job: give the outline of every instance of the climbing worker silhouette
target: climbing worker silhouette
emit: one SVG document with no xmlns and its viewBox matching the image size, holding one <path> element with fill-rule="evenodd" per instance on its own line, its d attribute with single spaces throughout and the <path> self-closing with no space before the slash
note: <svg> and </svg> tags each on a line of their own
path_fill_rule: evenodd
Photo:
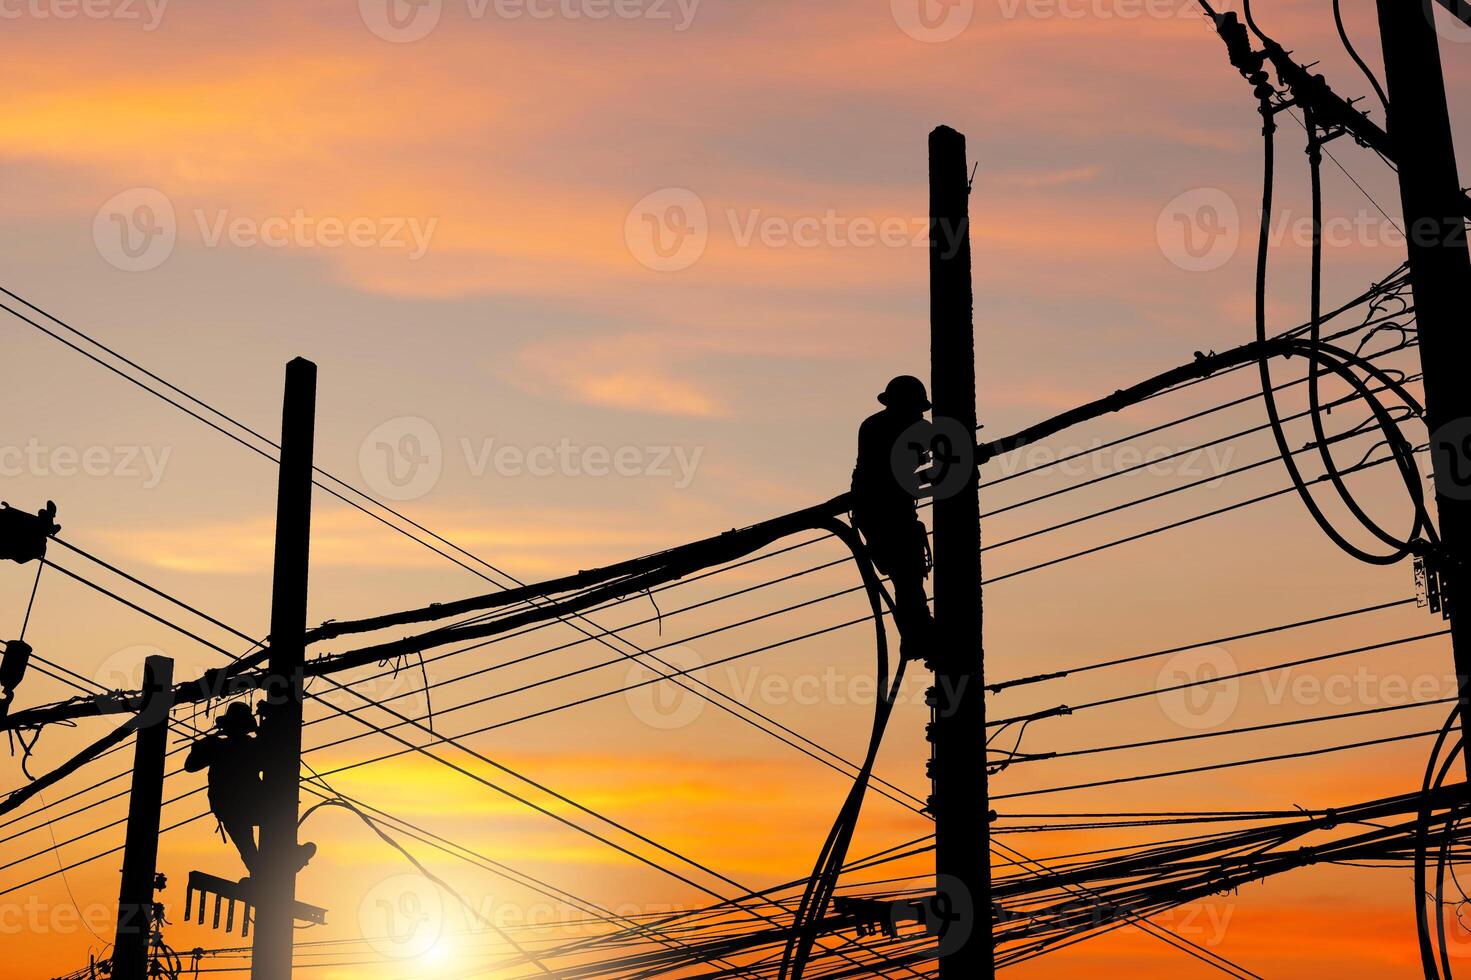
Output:
<svg viewBox="0 0 1471 980">
<path fill-rule="evenodd" d="M 852 478 L 853 520 L 868 546 L 876 568 L 890 578 L 895 600 L 895 622 L 901 637 L 900 652 L 905 660 L 922 659 L 930 649 L 933 623 L 924 586 L 930 565 L 927 530 L 916 514 L 921 478 L 917 472 L 927 460 L 928 441 L 911 443 L 912 431 L 922 423 L 930 404 L 924 384 L 917 378 L 906 375 L 893 378 L 877 399 L 885 408 L 867 418 L 859 428 L 857 459 Z"/>
<path fill-rule="evenodd" d="M 220 733 L 203 736 L 193 744 L 183 766 L 189 773 L 208 769 L 207 794 L 210 807 L 224 832 L 237 849 L 250 877 L 259 869 L 259 854 L 254 829 L 260 825 L 264 802 L 262 772 L 265 759 L 256 720 L 248 705 L 238 701 L 230 704 L 215 724 Z M 315 853 L 316 844 L 303 843 L 298 846 L 298 869 L 305 866 Z"/>
</svg>

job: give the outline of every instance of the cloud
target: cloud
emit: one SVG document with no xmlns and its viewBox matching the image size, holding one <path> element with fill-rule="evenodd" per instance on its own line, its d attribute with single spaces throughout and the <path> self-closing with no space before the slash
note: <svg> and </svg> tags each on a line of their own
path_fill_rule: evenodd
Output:
<svg viewBox="0 0 1471 980">
<path fill-rule="evenodd" d="M 591 556 L 624 557 L 663 545 L 663 533 L 652 527 L 634 527 L 600 510 L 550 507 L 489 511 L 460 507 L 412 508 L 413 517 L 470 551 L 523 574 L 560 573 Z M 108 548 L 133 562 L 195 575 L 270 575 L 274 548 L 274 518 L 259 515 L 235 520 L 179 521 L 157 526 L 133 526 L 124 531 L 99 531 Z M 355 511 L 340 507 L 319 507 L 313 517 L 311 558 L 314 568 L 385 570 L 444 569 L 444 558 Z"/>
<path fill-rule="evenodd" d="M 727 757 L 714 766 L 706 759 L 669 754 L 603 753 L 588 751 L 509 753 L 491 747 L 485 754 L 555 791 L 571 791 L 579 802 L 694 858 L 719 854 L 718 866 L 730 873 L 758 873 L 790 878 L 793 869 L 811 862 L 813 845 L 799 836 L 778 835 L 752 839 L 748 806 L 733 805 L 732 786 L 739 786 L 739 799 L 761 809 L 763 820 L 786 822 L 826 820 L 831 802 L 818 795 L 800 795 L 793 790 L 811 783 L 809 762 L 799 758 Z M 512 840 L 519 861 L 567 863 L 587 867 L 620 868 L 629 866 L 632 859 L 550 820 L 536 809 L 422 756 L 404 756 L 387 764 L 348 770 L 328 778 L 343 792 L 409 820 L 461 823 L 484 835 L 480 843 L 505 849 Z M 586 813 L 494 767 L 457 754 L 455 763 L 560 817 L 593 827 L 639 852 L 657 854 L 639 842 L 588 819 Z M 311 756 L 312 765 L 323 773 L 352 759 Z M 474 844 L 478 839 L 456 829 L 453 836 Z M 900 829 L 911 833 L 920 825 L 916 820 Z M 411 797 L 400 793 L 406 784 L 416 787 Z"/>
<path fill-rule="evenodd" d="M 688 373 L 704 354 L 699 343 L 648 332 L 537 341 L 516 352 L 513 368 L 503 372 L 506 379 L 534 393 L 551 392 L 576 403 L 605 408 L 698 418 L 718 417 L 728 412 L 719 395 L 693 380 Z"/>
</svg>

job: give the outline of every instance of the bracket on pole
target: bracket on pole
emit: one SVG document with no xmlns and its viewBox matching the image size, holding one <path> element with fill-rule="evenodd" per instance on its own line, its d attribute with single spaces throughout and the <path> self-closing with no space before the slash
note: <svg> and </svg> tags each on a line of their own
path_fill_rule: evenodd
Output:
<svg viewBox="0 0 1471 980">
<path fill-rule="evenodd" d="M 832 902 L 835 913 L 855 919 L 859 936 L 869 936 L 881 931 L 889 938 L 897 938 L 899 923 L 911 922 L 922 926 L 927 933 L 934 936 L 944 936 L 950 923 L 959 921 L 960 917 L 950 909 L 948 897 L 937 894 L 915 899 L 890 901 L 836 896 Z M 1000 918 L 1000 906 L 993 906 L 993 918 Z"/>
<path fill-rule="evenodd" d="M 191 872 L 186 891 L 185 922 L 194 918 L 194 895 L 198 893 L 197 923 L 202 925 L 205 921 L 207 898 L 212 895 L 214 899 L 211 928 L 220 929 L 222 905 L 225 911 L 224 932 L 233 932 L 236 903 L 242 904 L 242 938 L 249 937 L 256 899 L 248 879 L 243 881 L 233 881 L 195 870 Z M 327 909 L 299 902 L 293 902 L 293 916 L 297 921 L 317 925 L 326 925 Z"/>
</svg>

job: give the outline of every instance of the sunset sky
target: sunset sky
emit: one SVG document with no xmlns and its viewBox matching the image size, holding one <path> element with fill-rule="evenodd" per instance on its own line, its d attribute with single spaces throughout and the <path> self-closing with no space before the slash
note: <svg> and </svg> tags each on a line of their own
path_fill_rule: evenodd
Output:
<svg viewBox="0 0 1471 980">
<path fill-rule="evenodd" d="M 984 437 L 997 437 L 1191 359 L 1250 340 L 1262 149 L 1255 100 L 1190 0 L 0 0 L 0 284 L 262 434 L 279 434 L 283 365 L 301 355 L 320 367 L 316 463 L 494 566 L 492 584 L 325 493 L 315 495 L 309 621 L 357 618 L 591 568 L 818 503 L 847 488 L 858 425 L 892 374 L 928 375 L 926 133 L 944 123 L 966 134 L 972 162 L 978 394 Z M 652 677 L 561 624 L 427 665 L 437 729 L 465 740 L 487 757 L 755 889 L 807 875 L 849 781 L 778 741 L 665 683 L 543 715 L 539 711 Z M 270 462 L 7 313 L 2 316 L 0 497 L 29 511 L 54 498 L 64 539 L 254 638 L 268 631 L 276 469 Z M 1332 545 L 1294 497 L 1285 496 L 993 584 L 984 593 L 988 681 L 1034 675 L 1413 597 L 1411 567 L 1359 565 Z M 1074 430 L 982 469 L 984 561 L 990 579 L 1286 487 L 1275 463 L 1013 544 L 1009 539 L 1272 457 L 1265 432 L 1011 510 L 1018 503 L 1261 424 L 1254 401 L 1029 475 L 1024 470 L 1251 394 L 1255 372 L 1236 372 Z M 1180 910 L 1159 923 L 1266 977 L 1419 977 L 1410 871 L 1316 866 Z M 706 896 L 432 760 L 409 754 L 327 777 L 341 792 L 601 905 L 643 915 L 706 902 Z M 119 853 L 127 787 L 122 777 L 56 808 L 0 818 L 0 977 L 48 977 L 82 967 L 111 940 Z M 1031 725 L 1024 748 L 1059 752 L 1442 698 L 1455 690 L 1448 642 L 1437 637 L 1179 696 L 1148 696 Z M 741 628 L 686 638 L 858 585 L 851 563 L 796 576 L 842 555 L 830 541 L 672 589 L 622 606 L 595 620 L 688 669 L 864 615 L 861 592 L 814 603 Z M 1323 809 L 1418 789 L 1430 741 L 1422 738 L 1268 764 L 996 801 L 1003 818 L 1032 813 Z M 698 671 L 696 676 L 844 757 L 862 754 L 872 711 L 873 641 L 864 625 Z M 999 693 L 994 718 L 1096 699 L 1439 631 L 1444 623 L 1414 605 Z M 136 687 L 144 655 L 166 653 L 183 679 L 224 662 L 221 655 L 52 569 L 44 573 L 25 637 L 38 653 L 109 689 Z M 1446 716 L 1440 704 L 1325 724 L 1017 765 L 991 781 L 998 796 L 1435 730 Z M 413 888 L 413 868 L 347 811 L 322 810 L 302 830 L 321 850 L 298 880 L 298 897 L 331 911 L 302 941 L 376 938 Z M 1377 156 L 1340 139 L 1326 168 L 1325 303 L 1346 302 L 1404 261 L 1395 176 Z M 1281 116 L 1268 325 L 1285 330 L 1306 318 L 1308 181 L 1302 129 Z M 1214 976 L 1209 966 L 1127 928 L 1008 969 L 1015 978 Z M 1331 0 L 1257 0 L 1257 22 L 1382 124 L 1383 112 L 1334 31 Z M 299 974 L 326 978 L 495 976 L 489 938 L 450 906 L 435 911 L 441 943 L 370 967 L 318 965 Z M 234 851 L 200 818 L 161 837 L 174 948 L 238 946 L 237 936 L 181 923 L 188 871 L 240 876 Z M 404 841 L 422 862 L 504 923 L 563 921 L 577 913 L 437 850 Z M 923 676 L 911 676 L 879 758 L 878 776 L 926 797 Z M 1183 836 L 1189 826 L 1016 834 L 1005 840 L 1035 859 Z M 237 654 L 250 645 L 58 546 L 55 562 Z M 1465 183 L 1471 183 L 1471 28 L 1438 21 Z M 866 855 L 932 832 L 924 817 L 873 794 L 852 849 Z M 418 716 L 427 710 L 417 660 L 395 675 L 362 670 L 358 689 Z M 447 748 L 454 761 L 568 820 L 629 840 L 517 778 Z M 0 565 L 0 639 L 18 634 L 36 566 Z M 46 729 L 26 768 L 49 771 L 112 724 Z M 1374 513 L 1396 530 L 1409 523 L 1404 491 L 1380 470 L 1355 479 Z M 323 774 L 399 748 L 371 735 L 306 754 Z M 1342 0 L 1347 29 L 1373 70 L 1380 66 L 1373 0 Z M 308 749 L 364 731 L 309 703 Z M 49 802 L 127 770 L 120 752 L 45 794 Z M 33 672 L 16 707 L 70 698 L 77 689 Z M 164 806 L 165 827 L 204 811 L 199 792 Z M 685 614 L 670 611 L 785 576 L 794 576 Z M 166 801 L 203 785 L 183 774 L 167 780 Z M 24 783 L 18 754 L 4 761 L 6 790 Z M 1351 464 L 1374 445 L 1367 437 L 1342 449 Z M 611 666 L 517 690 L 612 658 Z M 1414 350 L 1383 362 L 1415 373 Z"/>
</svg>

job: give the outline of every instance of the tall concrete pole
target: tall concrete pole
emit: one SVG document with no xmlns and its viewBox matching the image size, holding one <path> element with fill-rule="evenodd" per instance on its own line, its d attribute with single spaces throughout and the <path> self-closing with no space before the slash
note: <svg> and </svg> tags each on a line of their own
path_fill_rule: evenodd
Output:
<svg viewBox="0 0 1471 980">
<path fill-rule="evenodd" d="M 973 451 L 977 421 L 970 236 L 968 212 L 969 177 L 964 136 L 942 125 L 929 136 L 930 197 L 931 375 L 933 414 L 938 434 L 949 428 L 966 442 L 949 448 L 959 457 L 941 464 L 964 466 L 964 482 L 934 496 L 933 522 L 935 646 L 930 659 L 935 675 L 931 810 L 935 819 L 938 911 L 948 918 L 940 942 L 940 980 L 973 980 L 994 977 L 992 932 L 985 704 L 984 699 L 978 474 Z"/>
<path fill-rule="evenodd" d="M 256 931 L 253 938 L 251 980 L 287 980 L 291 975 L 294 929 L 295 880 L 299 862 L 297 831 L 302 719 L 304 643 L 306 627 L 316 388 L 316 365 L 298 357 L 287 364 L 283 412 L 266 704 L 260 734 L 266 761 L 263 770 L 266 809 L 260 830 L 259 867 L 251 881 L 256 900 Z"/>
<path fill-rule="evenodd" d="M 119 894 L 119 905 L 112 961 L 112 977 L 116 980 L 146 980 L 149 974 L 149 951 L 152 932 L 154 893 L 168 728 L 171 704 L 173 661 L 167 657 L 151 656 L 145 659 L 142 690 L 144 698 L 136 723 L 135 753 Z"/>
<path fill-rule="evenodd" d="M 1389 102 L 1388 131 L 1398 171 L 1421 359 L 1442 550 L 1435 563 L 1440 567 L 1460 688 L 1467 771 L 1471 779 L 1471 687 L 1471 603 L 1462 603 L 1471 582 L 1471 383 L 1471 266 L 1445 86 L 1431 0 L 1377 0 Z"/>
</svg>

